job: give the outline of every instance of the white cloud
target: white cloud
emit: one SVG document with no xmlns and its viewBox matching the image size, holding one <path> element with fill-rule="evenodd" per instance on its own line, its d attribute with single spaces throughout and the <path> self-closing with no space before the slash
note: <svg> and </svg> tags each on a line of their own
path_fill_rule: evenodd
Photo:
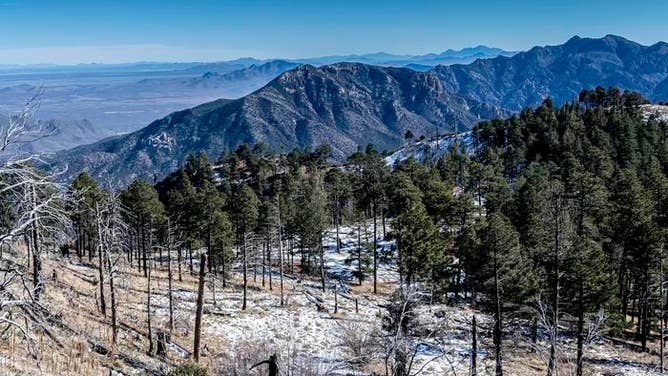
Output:
<svg viewBox="0 0 668 376">
<path fill-rule="evenodd" d="M 232 50 L 221 48 L 195 48 L 165 45 L 161 44 L 121 44 L 117 45 L 95 46 L 61 46 L 0 49 L 0 60 L 5 64 L 66 64 L 89 63 L 122 63 L 144 61 L 174 62 L 179 61 L 217 61 L 252 55 L 253 51 Z"/>
</svg>

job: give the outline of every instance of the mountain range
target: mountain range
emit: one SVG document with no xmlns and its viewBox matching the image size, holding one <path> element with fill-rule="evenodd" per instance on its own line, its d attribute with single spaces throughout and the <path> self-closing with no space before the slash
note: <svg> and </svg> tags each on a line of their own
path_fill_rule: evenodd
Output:
<svg viewBox="0 0 668 376">
<path fill-rule="evenodd" d="M 660 42 L 648 47 L 618 36 L 608 35 L 600 39 L 573 37 L 564 44 L 556 46 L 536 47 L 513 56 L 479 60 L 467 65 L 438 66 L 432 70 L 438 76 L 447 92 L 455 92 L 468 99 L 482 102 L 516 112 L 526 105 L 535 105 L 548 96 L 560 103 L 574 99 L 582 89 L 591 88 L 598 86 L 614 86 L 630 90 L 638 91 L 653 100 L 665 100 L 668 93 L 668 43 Z"/>
<path fill-rule="evenodd" d="M 507 51 L 502 49 L 479 45 L 480 46 L 464 48 L 459 50 L 448 49 L 440 53 L 432 53 L 420 55 L 399 55 L 381 52 L 368 54 L 338 55 L 309 58 L 303 58 L 288 60 L 300 64 L 309 64 L 317 66 L 334 64 L 340 62 L 354 62 L 374 65 L 398 67 L 433 67 L 439 65 L 464 64 L 472 62 L 478 59 L 500 56 L 512 56 L 518 52 L 512 51 Z M 235 61 L 240 63 L 249 61 L 248 59 Z"/>
<path fill-rule="evenodd" d="M 253 93 L 235 100 L 219 100 L 169 115 L 136 132 L 58 154 L 57 159 L 70 165 L 72 175 L 84 169 L 103 179 L 111 175 L 121 185 L 135 178 L 160 178 L 180 165 L 187 154 L 203 150 L 214 157 L 244 142 L 252 143 L 263 142 L 273 150 L 284 151 L 297 147 L 310 147 L 325 143 L 332 146 L 335 159 L 341 160 L 359 146 L 373 142 L 380 150 L 398 147 L 406 130 L 418 135 L 430 135 L 440 131 L 467 130 L 480 120 L 508 116 L 525 106 L 534 106 L 549 96 L 559 103 L 575 99 L 580 90 L 600 85 L 638 91 L 655 100 L 665 100 L 668 75 L 668 44 L 661 42 L 647 47 L 617 36 L 609 35 L 599 39 L 573 37 L 563 45 L 538 47 L 514 55 L 477 60 L 472 63 L 437 67 L 425 72 L 402 68 L 373 66 L 359 63 L 342 63 L 318 67 L 303 65 L 288 71 Z"/>
<path fill-rule="evenodd" d="M 412 69 L 426 71 L 439 63 L 447 64 L 472 61 L 477 58 L 513 54 L 497 48 L 479 46 L 423 55 L 396 55 L 384 53 L 332 56 L 288 60 L 243 58 L 230 61 L 178 63 L 145 62 L 122 64 L 83 64 L 63 66 L 45 64 L 24 66 L 0 65 L 0 113 L 10 113 L 21 107 L 23 101 L 42 88 L 44 92 L 41 105 L 36 116 L 43 121 L 58 123 L 62 130 L 60 134 L 22 148 L 25 151 L 52 152 L 94 142 L 111 135 L 131 132 L 141 128 L 152 121 L 176 111 L 221 98 L 238 98 L 257 90 L 285 71 L 302 64 L 319 66 L 340 62 L 361 62 L 374 65 L 393 66 L 407 65 Z M 86 127 L 85 132 L 80 132 L 82 124 Z"/>
</svg>

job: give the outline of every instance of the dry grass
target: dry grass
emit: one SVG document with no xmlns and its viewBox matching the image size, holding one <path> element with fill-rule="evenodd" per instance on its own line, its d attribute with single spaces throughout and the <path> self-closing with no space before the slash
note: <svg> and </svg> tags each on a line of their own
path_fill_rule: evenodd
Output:
<svg viewBox="0 0 668 376">
<path fill-rule="evenodd" d="M 355 313 L 354 301 L 340 296 L 338 314 L 333 314 L 333 293 L 322 294 L 326 311 L 319 312 L 317 321 L 301 315 L 306 311 L 315 312 L 315 305 L 306 301 L 297 281 L 286 279 L 284 285 L 285 306 L 280 307 L 278 278 L 274 279 L 274 291 L 262 287 L 260 277 L 255 284 L 250 277 L 249 310 L 241 313 L 241 282 L 236 273 L 224 290 L 218 280 L 215 305 L 211 288 L 206 289 L 202 365 L 223 375 L 234 367 L 243 367 L 250 362 L 261 360 L 274 351 L 284 357 L 317 345 L 325 352 L 364 358 L 363 364 L 353 365 L 360 370 L 384 374 L 384 364 L 377 354 L 366 354 L 364 348 L 372 344 L 364 325 L 379 325 L 379 306 L 395 287 L 390 283 L 379 283 L 379 296 L 373 296 L 370 280 L 360 286 L 352 284 L 350 295 L 357 298 L 362 313 Z M 104 317 L 98 307 L 97 271 L 92 265 L 80 264 L 74 258 L 70 261 L 48 256 L 44 262 L 44 276 L 51 276 L 56 269 L 57 281 L 48 280 L 42 301 L 53 317 L 61 319 L 64 326 L 47 324 L 63 345 L 62 349 L 39 330 L 35 330 L 40 361 L 31 358 L 20 336 L 15 333 L 0 341 L 0 375 L 108 375 L 111 368 L 128 374 L 141 374 L 135 365 L 129 364 L 127 360 L 140 363 L 156 372 L 185 361 L 171 350 L 166 360 L 145 354 L 148 349 L 146 315 L 146 280 L 140 272 L 125 265 L 116 280 L 120 329 L 117 346 L 112 348 L 109 318 Z M 175 278 L 173 285 L 175 293 L 175 326 L 170 340 L 188 350 L 192 349 L 195 297 L 197 281 L 184 263 L 182 282 Z M 588 356 L 588 368 L 595 374 L 620 372 L 628 374 L 625 365 L 647 365 L 656 363 L 656 353 L 639 353 L 604 343 Z M 505 360 L 508 375 L 545 375 L 545 364 L 542 354 L 530 351 L 521 338 L 509 338 L 506 342 Z M 153 273 L 153 332 L 168 331 L 167 270 L 158 268 Z M 275 331 L 268 338 L 264 332 L 241 332 L 234 342 L 229 339 L 239 320 L 246 323 L 271 323 L 277 310 L 282 317 L 288 317 L 296 331 Z M 474 312 L 465 307 L 451 308 L 445 307 L 444 317 L 455 315 L 468 317 Z M 493 356 L 481 356 L 479 366 L 480 374 L 493 370 Z M 484 324 L 480 331 L 481 348 L 488 352 L 493 348 Z M 113 351 L 110 355 L 101 355 L 90 350 L 90 341 L 102 344 Z M 429 365 L 423 374 L 449 374 L 447 363 L 442 366 Z M 302 364 L 302 375 L 313 375 L 330 372 L 320 363 L 320 372 Z M 466 324 L 459 327 L 444 327 L 444 332 L 468 336 Z M 335 342 L 308 342 L 304 337 L 319 333 Z M 610 354 L 625 364 L 604 364 Z M 459 359 L 458 374 L 469 365 Z M 454 351 L 445 355 L 456 360 L 460 356 Z M 656 343 L 651 343 L 652 351 L 657 349 Z M 109 300 L 109 291 L 105 289 L 105 297 Z M 302 282 L 317 284 L 317 280 Z"/>
</svg>

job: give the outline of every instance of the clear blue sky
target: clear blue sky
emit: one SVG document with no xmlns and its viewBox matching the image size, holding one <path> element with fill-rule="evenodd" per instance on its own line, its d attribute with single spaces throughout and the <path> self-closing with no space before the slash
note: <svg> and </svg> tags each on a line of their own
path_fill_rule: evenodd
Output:
<svg viewBox="0 0 668 376">
<path fill-rule="evenodd" d="M 480 0 L 441 1 L 419 0 L 342 0 L 334 1 L 298 0 L 268 1 L 250 0 L 184 1 L 156 0 L 110 1 L 0 0 L 0 64 L 21 63 L 52 63 L 158 61 L 211 61 L 247 56 L 262 58 L 279 57 L 287 58 L 384 51 L 394 53 L 418 54 L 482 44 L 513 50 L 526 49 L 534 45 L 559 44 L 574 35 L 599 37 L 609 33 L 621 35 L 645 44 L 668 39 L 668 8 L 665 0 L 579 0 L 526 0 L 504 1 Z"/>
</svg>

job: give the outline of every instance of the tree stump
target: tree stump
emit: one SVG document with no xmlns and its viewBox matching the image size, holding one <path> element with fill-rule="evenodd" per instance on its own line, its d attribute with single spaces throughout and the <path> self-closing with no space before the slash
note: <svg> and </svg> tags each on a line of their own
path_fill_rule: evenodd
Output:
<svg viewBox="0 0 668 376">
<path fill-rule="evenodd" d="M 163 358 L 167 356 L 167 345 L 171 340 L 169 333 L 167 333 L 163 331 L 158 331 L 157 334 L 157 348 L 156 355 Z"/>
</svg>

